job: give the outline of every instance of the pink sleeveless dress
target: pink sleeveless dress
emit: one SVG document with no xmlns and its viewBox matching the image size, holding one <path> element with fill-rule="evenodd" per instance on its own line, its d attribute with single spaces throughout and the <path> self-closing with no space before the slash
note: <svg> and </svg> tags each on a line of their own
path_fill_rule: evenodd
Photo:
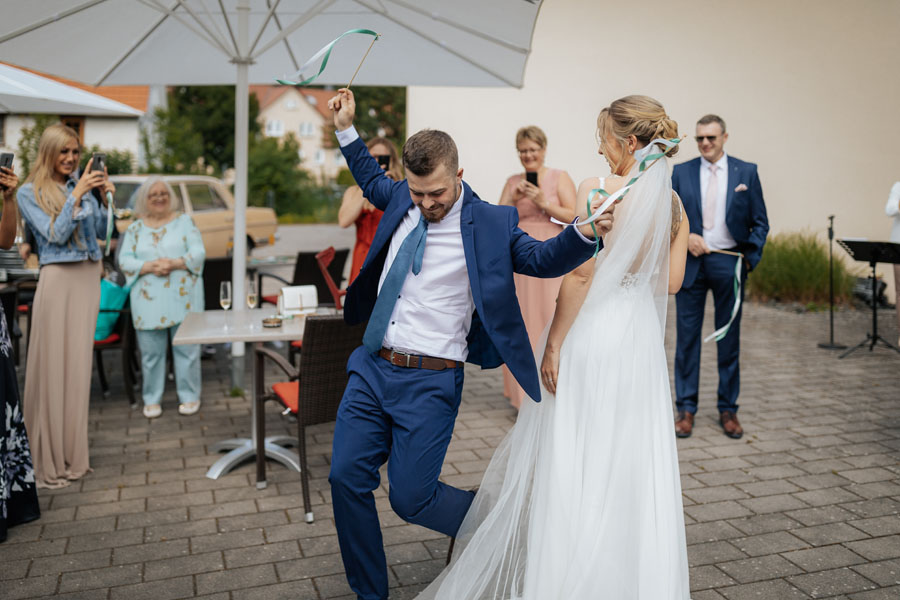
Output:
<svg viewBox="0 0 900 600">
<path fill-rule="evenodd" d="M 518 299 L 526 328 L 533 351 L 538 352 L 536 346 L 545 327 L 552 319 L 562 278 L 545 279 L 516 274 L 514 278 Z M 555 236 L 562 231 L 562 227 L 551 222 L 550 217 L 527 198 L 521 198 L 516 205 L 519 215 L 519 227 L 534 238 L 543 241 Z M 546 200 L 555 206 L 560 204 L 557 192 L 560 170 L 547 168 L 539 179 L 539 186 Z M 504 394 L 516 408 L 521 406 L 525 393 L 505 365 L 503 366 Z M 509 177 L 507 185 L 516 186 L 524 177 L 524 173 Z"/>
</svg>

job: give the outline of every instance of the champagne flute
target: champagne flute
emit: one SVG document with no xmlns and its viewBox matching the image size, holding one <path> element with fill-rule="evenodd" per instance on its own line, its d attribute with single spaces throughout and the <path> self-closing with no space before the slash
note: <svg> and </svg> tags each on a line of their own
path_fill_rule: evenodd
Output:
<svg viewBox="0 0 900 600">
<path fill-rule="evenodd" d="M 220 284 L 220 305 L 222 309 L 227 311 L 231 308 L 232 304 L 232 290 L 230 281 L 222 281 Z"/>
<path fill-rule="evenodd" d="M 256 285 L 255 281 L 250 279 L 247 284 L 247 302 L 248 308 L 252 310 L 252 309 L 256 308 L 258 297 Z"/>
</svg>

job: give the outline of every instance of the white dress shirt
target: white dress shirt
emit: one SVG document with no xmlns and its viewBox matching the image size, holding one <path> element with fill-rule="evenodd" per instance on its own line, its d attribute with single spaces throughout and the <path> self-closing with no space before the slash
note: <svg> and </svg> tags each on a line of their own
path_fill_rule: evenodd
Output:
<svg viewBox="0 0 900 600">
<path fill-rule="evenodd" d="M 474 310 L 474 303 L 467 271 L 460 222 L 462 203 L 462 188 L 460 195 L 448 214 L 440 222 L 428 224 L 422 267 L 418 275 L 408 273 L 392 313 L 383 342 L 384 347 L 408 353 L 464 361 L 468 354 L 467 338 Z M 392 236 L 379 283 L 379 291 L 405 238 L 420 221 L 421 211 L 414 205 L 404 217 Z M 335 132 L 342 148 L 360 137 L 353 126 L 346 130 Z"/>
<path fill-rule="evenodd" d="M 382 346 L 403 352 L 464 361 L 468 354 L 467 339 L 474 310 L 474 302 L 469 281 L 460 226 L 462 199 L 462 193 L 450 211 L 440 222 L 428 224 L 422 267 L 418 275 L 408 273 L 392 313 Z M 417 206 L 412 206 L 392 236 L 379 283 L 379 292 L 404 239 L 420 221 L 421 213 Z"/>
<path fill-rule="evenodd" d="M 717 191 L 715 201 L 715 219 L 712 229 L 708 230 L 704 228 L 703 233 L 704 240 L 709 248 L 713 250 L 731 249 L 737 245 L 725 222 L 726 216 L 726 209 L 727 191 L 729 183 L 729 176 L 727 156 L 724 152 L 722 156 L 715 164 L 717 168 Z M 710 172 L 711 162 L 701 157 L 700 175 L 701 207 L 706 206 L 706 197 Z"/>
</svg>

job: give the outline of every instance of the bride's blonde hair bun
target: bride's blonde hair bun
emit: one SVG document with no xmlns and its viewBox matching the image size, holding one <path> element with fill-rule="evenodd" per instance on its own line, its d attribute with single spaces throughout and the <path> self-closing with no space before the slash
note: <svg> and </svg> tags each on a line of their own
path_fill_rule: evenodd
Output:
<svg viewBox="0 0 900 600">
<path fill-rule="evenodd" d="M 643 95 L 629 95 L 615 101 L 601 111 L 597 121 L 598 133 L 601 139 L 601 150 L 605 144 L 603 140 L 605 132 L 609 132 L 624 146 L 628 137 L 633 135 L 645 145 L 657 138 L 672 139 L 678 137 L 678 127 L 677 122 L 668 117 L 662 104 L 653 98 Z M 677 152 L 679 146 L 675 146 L 667 152 L 667 156 L 674 156 Z"/>
</svg>

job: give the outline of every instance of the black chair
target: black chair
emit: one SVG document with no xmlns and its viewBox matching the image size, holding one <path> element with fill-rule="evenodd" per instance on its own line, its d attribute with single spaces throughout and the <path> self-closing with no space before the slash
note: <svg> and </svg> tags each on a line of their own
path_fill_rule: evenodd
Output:
<svg viewBox="0 0 900 600">
<path fill-rule="evenodd" d="M 266 391 L 263 377 L 258 377 L 255 383 L 257 452 L 257 481 L 265 479 L 265 418 L 264 403 L 269 400 L 275 400 L 296 416 L 298 427 L 298 447 L 301 470 L 302 491 L 306 521 L 312 524 L 313 518 L 309 489 L 309 474 L 307 462 L 305 432 L 305 426 L 334 421 L 348 379 L 346 365 L 351 353 L 362 343 L 365 325 L 346 326 L 341 315 L 311 315 L 306 317 L 303 339 L 303 349 L 297 369 L 281 355 L 265 347 L 257 347 L 255 355 L 257 373 L 263 373 L 265 359 L 270 359 L 288 376 L 288 380 L 274 384 L 270 391 Z"/>
<path fill-rule="evenodd" d="M 272 274 L 259 272 L 257 276 L 257 290 L 261 292 L 264 278 L 270 278 L 279 281 L 283 286 L 316 285 L 319 305 L 324 306 L 333 306 L 332 296 L 330 289 L 319 268 L 318 262 L 316 258 L 318 252 L 298 252 L 292 280 L 288 281 L 281 277 Z M 328 267 L 328 271 L 332 278 L 339 286 L 343 279 L 343 273 L 346 261 L 350 251 L 348 248 L 336 250 L 333 260 Z M 261 296 L 262 301 L 272 304 L 277 304 L 277 294 L 267 296 Z"/>
<path fill-rule="evenodd" d="M 205 302 L 205 310 L 222 310 L 219 302 L 220 284 L 224 281 L 232 281 L 232 257 L 224 257 L 222 258 L 209 258 L 205 260 L 203 271 L 203 279 Z M 235 302 L 236 298 L 231 300 Z"/>
<path fill-rule="evenodd" d="M 101 387 L 104 397 L 109 397 L 109 387 L 103 362 L 103 353 L 112 350 L 118 350 L 121 354 L 121 364 L 126 394 L 132 407 L 137 407 L 137 401 L 135 395 L 135 388 L 140 379 L 141 369 L 138 357 L 136 335 L 128 302 L 121 310 L 105 309 L 99 309 L 103 313 L 117 313 L 118 317 L 112 333 L 103 340 L 95 340 L 93 348 L 95 362 Z"/>
</svg>

